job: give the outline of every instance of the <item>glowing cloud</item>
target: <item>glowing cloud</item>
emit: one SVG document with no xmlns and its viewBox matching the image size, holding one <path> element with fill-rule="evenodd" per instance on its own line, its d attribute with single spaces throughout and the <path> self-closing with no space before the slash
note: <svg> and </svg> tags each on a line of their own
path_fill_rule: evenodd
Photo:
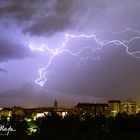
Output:
<svg viewBox="0 0 140 140">
<path fill-rule="evenodd" d="M 61 44 L 57 49 L 50 49 L 48 45 L 44 44 L 40 45 L 42 46 L 38 46 L 31 44 L 29 44 L 29 48 L 33 51 L 38 51 L 42 52 L 47 51 L 52 54 L 46 66 L 40 69 L 39 70 L 39 78 L 35 80 L 36 84 L 43 86 L 47 80 L 47 71 L 50 66 L 52 63 L 53 59 L 57 57 L 59 55 L 66 52 L 70 54 L 75 57 L 78 57 L 79 59 L 77 66 L 81 67 L 80 66 L 83 64 L 81 63 L 89 57 L 87 56 L 82 56 L 81 53 L 85 50 L 87 49 L 91 51 L 91 53 L 94 52 L 101 50 L 104 46 L 106 46 L 110 44 L 113 44 L 117 46 L 121 46 L 125 48 L 127 54 L 137 59 L 140 59 L 140 56 L 138 56 L 140 53 L 140 51 L 129 51 L 129 47 L 128 44 L 137 39 L 140 39 L 140 32 L 135 30 L 133 30 L 129 28 L 126 29 L 120 32 L 114 32 L 110 30 L 106 29 L 98 32 L 104 32 L 105 30 L 110 32 L 110 34 L 113 34 L 120 35 L 126 32 L 136 33 L 137 35 L 138 36 L 133 36 L 131 39 L 127 40 L 121 40 L 117 39 L 111 40 L 104 40 L 99 38 L 94 34 L 89 35 L 83 34 L 77 35 L 69 34 L 65 34 L 64 39 L 64 40 Z M 74 52 L 69 48 L 68 48 L 67 44 L 72 40 L 76 38 L 82 39 L 84 38 L 89 39 L 95 41 L 97 45 L 96 48 L 91 45 L 92 46 L 85 46 L 81 47 L 78 51 Z"/>
</svg>

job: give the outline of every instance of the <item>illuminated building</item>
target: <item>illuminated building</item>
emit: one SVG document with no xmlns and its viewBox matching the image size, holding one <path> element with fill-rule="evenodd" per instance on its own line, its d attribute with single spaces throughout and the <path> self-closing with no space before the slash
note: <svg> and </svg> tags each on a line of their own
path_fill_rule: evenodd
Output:
<svg viewBox="0 0 140 140">
<path fill-rule="evenodd" d="M 110 106 L 106 103 L 98 103 L 94 104 L 94 112 L 95 110 L 94 114 L 98 115 L 103 114 L 106 116 L 109 116 L 110 114 Z"/>
<path fill-rule="evenodd" d="M 73 113 L 74 111 L 74 109 L 73 108 L 65 107 L 58 107 L 60 108 L 56 107 L 58 108 L 50 107 L 41 107 L 39 108 L 31 108 L 33 109 L 29 108 L 31 109 L 26 109 L 26 111 L 28 111 L 31 115 L 32 113 L 31 118 L 31 119 L 35 120 L 34 121 L 38 118 L 44 117 L 50 115 L 51 115 L 52 112 L 57 114 L 58 115 L 63 118 L 68 115 Z"/>
<path fill-rule="evenodd" d="M 119 100 L 109 100 L 108 103 L 110 107 L 110 115 L 112 116 L 116 116 L 117 114 L 117 113 L 121 112 L 121 101 Z"/>
<path fill-rule="evenodd" d="M 62 112 L 61 117 L 62 115 L 62 119 L 63 118 L 69 113 L 65 112 Z"/>
<path fill-rule="evenodd" d="M 12 109 L 10 108 L 4 108 L 0 110 L 0 117 L 12 117 Z"/>
<path fill-rule="evenodd" d="M 127 101 L 122 101 L 121 104 L 121 112 L 126 112 L 129 116 L 131 114 L 135 115 L 137 110 L 137 104 L 134 100 L 133 102 L 131 99 Z"/>
<path fill-rule="evenodd" d="M 35 117 L 36 115 L 36 118 L 39 118 L 47 116 L 49 113 L 47 112 L 41 112 L 39 113 L 40 112 L 36 113 Z"/>
<path fill-rule="evenodd" d="M 4 117 L 7 118 L 7 122 L 9 122 L 11 117 L 12 117 L 12 115 L 13 113 L 11 108 L 1 108 L 0 113 L 0 118 Z"/>
<path fill-rule="evenodd" d="M 78 114 L 80 116 L 81 120 L 84 120 L 86 115 L 93 117 L 93 116 L 98 115 L 105 114 L 103 115 L 108 116 L 110 114 L 109 111 L 109 105 L 105 103 L 99 103 L 101 104 L 97 103 L 96 104 L 90 103 L 78 103 L 76 107 L 75 108 L 76 114 Z"/>
</svg>

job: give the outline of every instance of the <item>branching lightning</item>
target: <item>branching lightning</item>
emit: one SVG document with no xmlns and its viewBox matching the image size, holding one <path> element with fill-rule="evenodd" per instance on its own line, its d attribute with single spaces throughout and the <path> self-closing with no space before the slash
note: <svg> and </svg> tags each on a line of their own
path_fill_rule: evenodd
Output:
<svg viewBox="0 0 140 140">
<path fill-rule="evenodd" d="M 90 35 L 82 34 L 78 35 L 66 34 L 65 33 L 64 40 L 61 44 L 57 49 L 53 49 L 49 48 L 46 44 L 43 44 L 40 46 L 39 47 L 31 44 L 29 44 L 29 48 L 33 51 L 38 51 L 42 52 L 47 51 L 52 54 L 47 64 L 44 68 L 39 69 L 39 78 L 35 80 L 36 84 L 43 86 L 47 80 L 47 72 L 49 68 L 52 63 L 53 60 L 59 55 L 66 52 L 74 56 L 79 58 L 79 60 L 77 64 L 77 66 L 81 66 L 82 62 L 88 58 L 88 56 L 82 56 L 81 53 L 86 49 L 90 50 L 91 52 L 92 53 L 96 51 L 100 50 L 105 46 L 110 44 L 119 45 L 120 45 L 125 48 L 127 54 L 128 54 L 133 57 L 137 59 L 140 59 L 140 56 L 137 55 L 140 54 L 140 51 L 135 51 L 131 52 L 130 53 L 128 44 L 133 41 L 139 39 L 140 39 L 140 32 L 135 30 L 133 30 L 129 28 L 126 29 L 120 32 L 114 32 L 110 30 L 106 29 L 98 32 L 102 32 L 107 31 L 111 33 L 112 34 L 120 35 L 124 33 L 129 31 L 129 32 L 137 34 L 137 35 L 133 37 L 128 40 L 124 40 L 122 41 L 117 39 L 113 40 L 102 40 L 98 38 L 97 37 L 95 34 Z M 85 46 L 81 48 L 76 52 L 74 52 L 68 48 L 67 47 L 67 43 L 71 40 L 75 38 L 79 38 L 81 39 L 85 38 L 90 39 L 96 42 L 97 45 L 96 48 L 91 45 L 89 48 L 89 46 Z"/>
</svg>

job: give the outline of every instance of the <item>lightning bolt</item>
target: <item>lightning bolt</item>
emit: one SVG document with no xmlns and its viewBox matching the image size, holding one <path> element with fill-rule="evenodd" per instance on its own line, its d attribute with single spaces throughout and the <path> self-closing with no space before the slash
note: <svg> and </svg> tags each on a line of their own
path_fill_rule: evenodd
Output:
<svg viewBox="0 0 140 140">
<path fill-rule="evenodd" d="M 88 56 L 82 56 L 81 53 L 85 50 L 87 49 L 90 50 L 91 54 L 96 51 L 100 50 L 105 46 L 110 44 L 114 44 L 118 46 L 120 45 L 124 47 L 126 51 L 126 53 L 133 57 L 137 59 L 140 59 L 140 56 L 137 55 L 140 54 L 140 51 L 136 51 L 130 52 L 129 50 L 130 46 L 129 48 L 128 44 L 135 40 L 140 39 L 140 32 L 129 28 L 126 29 L 120 32 L 113 32 L 112 30 L 106 29 L 98 31 L 96 32 L 103 32 L 107 31 L 114 35 L 120 35 L 124 33 L 129 32 L 137 34 L 133 37 L 129 38 L 131 39 L 120 41 L 122 40 L 117 39 L 113 40 L 103 40 L 98 38 L 95 34 L 89 35 L 83 34 L 77 35 L 69 34 L 65 34 L 64 39 L 64 40 L 61 44 L 57 49 L 51 49 L 45 44 L 40 45 L 42 46 L 38 46 L 31 44 L 29 44 L 29 48 L 33 51 L 38 51 L 42 52 L 47 51 L 52 54 L 46 66 L 40 69 L 39 68 L 38 74 L 39 72 L 39 78 L 35 80 L 36 84 L 43 86 L 47 80 L 47 72 L 49 68 L 52 63 L 53 60 L 59 55 L 66 52 L 74 56 L 79 58 L 78 64 L 76 65 L 80 67 L 84 61 L 88 59 Z M 96 42 L 97 45 L 96 48 L 92 46 L 85 46 L 81 48 L 76 52 L 74 52 L 68 48 L 67 49 L 67 45 L 70 41 L 71 40 L 75 38 L 86 39 L 90 39 Z"/>
</svg>

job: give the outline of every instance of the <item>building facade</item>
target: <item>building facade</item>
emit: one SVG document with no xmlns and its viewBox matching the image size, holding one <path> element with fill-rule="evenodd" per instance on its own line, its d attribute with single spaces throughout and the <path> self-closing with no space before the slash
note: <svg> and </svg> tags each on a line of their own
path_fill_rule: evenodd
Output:
<svg viewBox="0 0 140 140">
<path fill-rule="evenodd" d="M 75 108 L 75 111 L 78 116 L 79 114 L 79 117 L 83 120 L 84 120 L 86 116 L 94 117 L 96 115 L 102 115 L 109 116 L 110 112 L 109 113 L 110 109 L 110 106 L 106 103 L 99 103 L 101 104 L 97 103 L 99 104 L 95 103 L 97 104 L 89 103 L 78 103 Z"/>
<path fill-rule="evenodd" d="M 126 114 L 131 115 L 133 114 L 134 116 L 137 112 L 137 103 L 134 101 L 130 99 L 131 100 L 126 101 L 122 101 L 121 104 L 121 112 L 125 112 Z"/>
<path fill-rule="evenodd" d="M 110 114 L 111 116 L 115 116 L 119 113 L 121 112 L 121 101 L 119 100 L 109 100 L 108 103 L 110 107 Z"/>
</svg>

